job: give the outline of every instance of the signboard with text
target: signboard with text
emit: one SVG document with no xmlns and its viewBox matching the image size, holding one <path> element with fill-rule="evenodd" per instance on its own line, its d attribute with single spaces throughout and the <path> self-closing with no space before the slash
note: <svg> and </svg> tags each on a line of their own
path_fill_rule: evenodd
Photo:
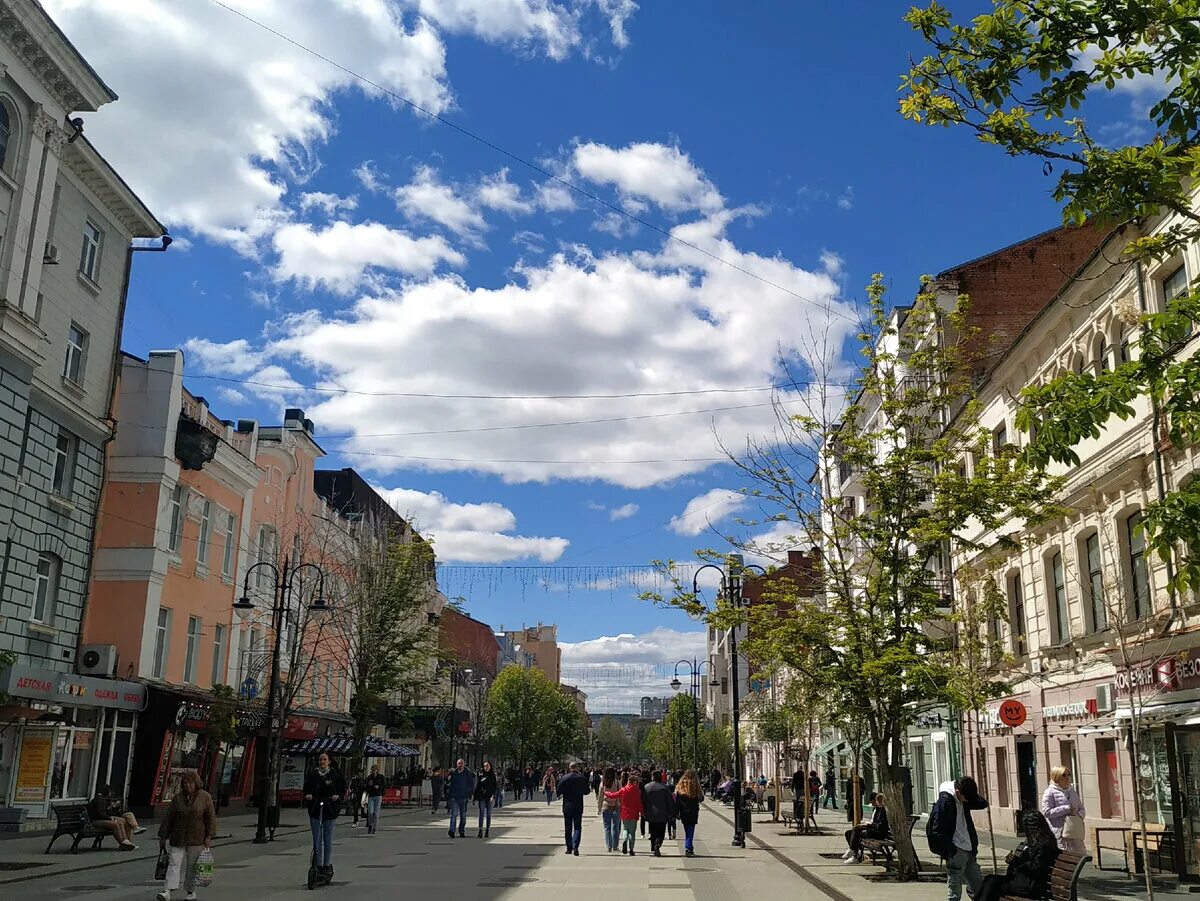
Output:
<svg viewBox="0 0 1200 901">
<path fill-rule="evenodd" d="M 23 735 L 17 772 L 14 796 L 14 804 L 41 804 L 46 800 L 53 747 L 53 733 L 28 731 Z"/>
<path fill-rule="evenodd" d="M 1144 662 L 1117 673 L 1115 683 L 1117 696 L 1122 697 L 1130 697 L 1136 689 L 1146 694 L 1152 694 L 1163 691 L 1172 691 L 1200 687 L 1200 659 L 1193 658 L 1190 651 L 1178 655 Z"/>
<path fill-rule="evenodd" d="M 64 705 L 100 707 L 139 711 L 145 707 L 147 688 L 139 683 L 70 674 L 21 665 L 14 665 L 0 672 L 0 692 L 18 698 L 35 700 Z"/>
</svg>

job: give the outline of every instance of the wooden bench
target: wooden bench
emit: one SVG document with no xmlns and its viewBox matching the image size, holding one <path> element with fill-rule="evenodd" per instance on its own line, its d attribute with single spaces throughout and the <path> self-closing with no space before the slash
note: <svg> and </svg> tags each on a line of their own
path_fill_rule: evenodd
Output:
<svg viewBox="0 0 1200 901">
<path fill-rule="evenodd" d="M 56 840 L 63 835 L 74 837 L 70 853 L 77 853 L 80 842 L 88 838 L 93 838 L 92 850 L 100 849 L 104 838 L 115 837 L 111 831 L 99 828 L 93 825 L 85 803 L 56 805 L 52 807 L 57 820 L 56 829 L 45 852 L 48 854 Z"/>
<path fill-rule="evenodd" d="M 1051 881 L 1045 893 L 1042 897 L 1042 901 L 1077 901 L 1077 883 L 1084 867 L 1092 858 L 1089 854 L 1073 852 L 1060 852 L 1057 858 L 1051 874 Z M 1023 901 L 1019 897 L 1005 896 L 1000 901 Z"/>
<path fill-rule="evenodd" d="M 884 866 L 888 868 L 892 866 L 896 848 L 896 842 L 894 834 L 880 838 L 862 838 L 862 851 L 871 857 L 872 864 L 879 864 L 878 858 L 882 855 L 885 859 Z M 907 817 L 903 826 L 907 836 L 911 839 L 912 830 L 919 817 L 914 815 Z"/>
</svg>

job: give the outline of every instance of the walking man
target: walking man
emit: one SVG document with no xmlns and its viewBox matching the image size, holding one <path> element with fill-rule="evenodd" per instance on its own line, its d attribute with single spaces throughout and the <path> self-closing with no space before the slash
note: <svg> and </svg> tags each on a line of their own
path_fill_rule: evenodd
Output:
<svg viewBox="0 0 1200 901">
<path fill-rule="evenodd" d="M 562 800 L 566 847 L 567 854 L 579 855 L 584 807 L 584 797 L 590 793 L 590 782 L 581 772 L 580 764 L 576 762 L 570 765 L 570 771 L 557 783 L 557 793 Z"/>
<path fill-rule="evenodd" d="M 368 834 L 375 834 L 377 830 L 379 813 L 386 787 L 386 779 L 381 775 L 379 766 L 376 764 L 371 767 L 370 775 L 365 779 L 365 789 L 367 797 L 367 820 Z"/>
<path fill-rule="evenodd" d="M 525 795 L 525 800 L 529 801 L 533 799 L 533 795 L 536 779 L 533 769 L 526 766 L 523 779 Z"/>
<path fill-rule="evenodd" d="M 666 835 L 668 823 L 676 817 L 673 794 L 665 783 L 663 774 L 659 771 L 654 771 L 650 777 L 650 782 L 644 786 L 644 817 L 649 826 L 651 850 L 654 856 L 661 857 L 661 849 Z"/>
<path fill-rule="evenodd" d="M 445 783 L 441 767 L 435 767 L 430 776 L 432 805 L 432 813 L 436 816 L 443 796 L 444 781 Z"/>
<path fill-rule="evenodd" d="M 927 828 L 930 850 L 943 858 L 946 864 L 948 901 L 960 901 L 964 879 L 973 897 L 979 893 L 983 878 L 977 861 L 978 837 L 971 815 L 972 810 L 986 809 L 989 803 L 979 795 L 975 780 L 967 775 L 952 782 L 945 782 L 940 786 L 938 799 L 931 812 Z"/>
<path fill-rule="evenodd" d="M 464 759 L 459 758 L 447 781 L 447 796 L 450 815 L 449 836 L 455 837 L 457 823 L 457 837 L 465 837 L 465 822 L 468 803 L 475 791 L 476 781 L 474 774 L 466 767 Z"/>
<path fill-rule="evenodd" d="M 596 795 L 597 799 L 597 813 L 601 813 L 603 805 L 603 796 L 600 790 L 603 780 L 602 774 L 598 766 L 593 765 L 590 777 L 590 785 L 592 793 Z"/>
</svg>

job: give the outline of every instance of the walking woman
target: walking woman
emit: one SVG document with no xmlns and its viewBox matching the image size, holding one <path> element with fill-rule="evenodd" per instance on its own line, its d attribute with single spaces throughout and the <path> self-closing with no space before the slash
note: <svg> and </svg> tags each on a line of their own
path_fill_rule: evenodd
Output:
<svg viewBox="0 0 1200 901">
<path fill-rule="evenodd" d="M 542 782 L 542 788 L 545 795 L 547 807 L 552 803 L 554 793 L 557 783 L 556 773 L 553 767 L 546 768 Z"/>
<path fill-rule="evenodd" d="M 643 813 L 642 792 L 639 778 L 636 773 L 631 773 L 628 782 L 618 791 L 605 791 L 606 798 L 616 799 L 619 804 L 619 813 L 623 835 L 622 842 L 622 852 L 634 857 L 634 850 L 637 834 L 637 824 Z"/>
<path fill-rule="evenodd" d="M 164 888 L 157 896 L 158 901 L 171 901 L 173 891 L 177 892 L 183 881 L 187 900 L 196 898 L 194 880 L 196 860 L 203 849 L 210 847 L 215 833 L 215 814 L 211 796 L 201 788 L 200 778 L 195 771 L 187 771 L 182 777 L 180 789 L 173 797 L 159 828 L 160 845 L 168 849 L 169 863 Z"/>
<path fill-rule="evenodd" d="M 1085 851 L 1084 839 L 1086 810 L 1078 793 L 1071 783 L 1072 774 L 1069 768 L 1057 765 L 1050 770 L 1050 784 L 1043 794 L 1041 812 L 1045 816 L 1061 850 L 1080 853 Z"/>
<path fill-rule="evenodd" d="M 322 752 L 318 758 L 318 767 L 309 773 L 304 782 L 304 800 L 307 804 L 315 854 L 316 865 L 322 874 L 332 879 L 333 870 L 332 861 L 333 839 L 335 822 L 341 811 L 341 805 L 346 793 L 346 779 L 332 766 L 329 754 Z"/>
<path fill-rule="evenodd" d="M 618 793 L 620 785 L 616 771 L 614 767 L 610 766 L 605 769 L 600 790 L 597 794 L 600 801 L 605 838 L 606 850 L 610 852 L 616 851 L 619 842 L 620 826 L 620 815 L 619 802 L 616 797 L 610 797 L 608 793 Z"/>
<path fill-rule="evenodd" d="M 694 856 L 694 838 L 701 802 L 703 798 L 703 789 L 694 770 L 688 769 L 676 785 L 675 798 L 677 815 L 684 828 L 684 846 L 685 856 L 690 857 Z"/>
<path fill-rule="evenodd" d="M 498 786 L 496 776 L 490 761 L 484 761 L 481 772 L 478 778 L 474 794 L 478 807 L 478 832 L 477 837 L 486 837 L 490 835 L 490 829 L 492 806 L 497 793 Z"/>
</svg>

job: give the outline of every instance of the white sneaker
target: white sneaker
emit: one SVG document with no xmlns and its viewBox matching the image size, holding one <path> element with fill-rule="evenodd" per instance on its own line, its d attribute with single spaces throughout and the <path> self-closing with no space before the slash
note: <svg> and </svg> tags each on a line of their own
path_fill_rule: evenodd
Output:
<svg viewBox="0 0 1200 901">
<path fill-rule="evenodd" d="M 195 892 L 190 892 L 185 895 L 185 901 L 197 901 L 197 896 Z"/>
<path fill-rule="evenodd" d="M 849 862 L 857 857 L 853 850 L 849 850 L 843 855 L 842 860 L 845 862 Z"/>
<path fill-rule="evenodd" d="M 156 901 L 171 901 L 170 892 L 168 891 L 161 891 L 156 896 Z"/>
</svg>

